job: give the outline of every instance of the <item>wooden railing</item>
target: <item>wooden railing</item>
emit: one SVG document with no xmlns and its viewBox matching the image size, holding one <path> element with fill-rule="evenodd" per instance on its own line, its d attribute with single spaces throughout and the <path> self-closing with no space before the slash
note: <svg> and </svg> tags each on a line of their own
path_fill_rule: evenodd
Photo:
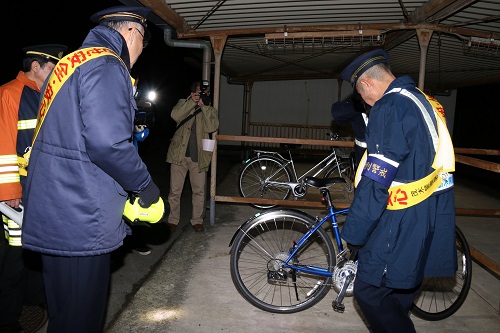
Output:
<svg viewBox="0 0 500 333">
<path fill-rule="evenodd" d="M 500 164 L 471 157 L 462 154 L 479 155 L 496 156 L 500 156 L 500 150 L 487 149 L 465 148 L 455 148 L 456 160 L 457 162 L 482 169 L 498 173 L 500 173 Z"/>
<path fill-rule="evenodd" d="M 293 124 L 282 124 L 258 122 L 251 122 L 249 128 L 248 136 L 272 138 L 288 138 L 308 140 L 326 140 L 329 138 L 328 134 L 333 131 L 330 126 L 308 125 L 310 126 Z M 279 142 L 271 142 L 259 141 L 257 142 L 245 142 L 245 145 L 253 147 L 279 147 Z M 325 151 L 329 149 L 329 146 L 319 145 L 303 144 L 301 148 L 307 150 L 312 150 Z"/>
</svg>

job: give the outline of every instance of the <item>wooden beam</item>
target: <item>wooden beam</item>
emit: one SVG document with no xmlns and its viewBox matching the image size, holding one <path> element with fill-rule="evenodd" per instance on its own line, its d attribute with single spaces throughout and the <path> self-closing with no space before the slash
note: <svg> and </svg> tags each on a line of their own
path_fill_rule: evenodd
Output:
<svg viewBox="0 0 500 333">
<path fill-rule="evenodd" d="M 485 155 L 500 156 L 500 150 L 489 149 L 471 148 L 459 148 L 455 147 L 454 150 L 456 154 L 470 154 Z"/>
<path fill-rule="evenodd" d="M 486 170 L 491 171 L 498 173 L 500 173 L 500 164 L 488 161 L 486 161 L 462 155 L 455 155 L 455 159 L 457 163 L 458 162 L 468 165 Z"/>
<path fill-rule="evenodd" d="M 238 197 L 215 195 L 215 202 L 239 203 L 242 204 L 254 204 L 271 205 L 318 208 L 326 208 L 325 204 L 319 201 L 297 200 L 288 200 L 266 199 L 260 198 Z M 470 209 L 456 208 L 456 216 L 468 216 L 491 217 L 495 217 L 500 216 L 500 210 L 476 209 Z M 339 209 L 348 208 L 351 203 L 349 202 L 337 202 L 339 203 L 334 203 L 335 207 Z"/>
<path fill-rule="evenodd" d="M 482 265 L 487 268 L 498 277 L 500 277 L 500 266 L 491 259 L 473 247 L 469 245 L 470 253 L 471 251 L 471 256 L 474 260 Z"/>
<path fill-rule="evenodd" d="M 441 21 L 450 16 L 460 11 L 464 8 L 469 6 L 474 3 L 478 2 L 478 0 L 430 0 L 425 2 L 422 6 L 414 10 L 409 16 L 409 21 L 413 23 L 421 23 L 426 22 L 431 23 L 437 21 Z"/>
<path fill-rule="evenodd" d="M 399 23 L 393 24 L 358 24 L 336 25 L 312 26 L 303 26 L 287 27 L 287 33 L 308 32 L 319 32 L 342 31 L 351 32 L 361 30 L 377 30 L 390 31 L 409 30 L 424 29 L 463 36 L 470 36 L 486 38 L 500 39 L 500 33 L 496 33 L 457 27 L 447 25 L 423 23 L 421 24 Z M 242 36 L 247 35 L 262 35 L 275 33 L 279 33 L 283 34 L 285 31 L 282 25 L 278 27 L 248 28 L 240 29 L 226 29 L 198 31 L 177 31 L 178 37 L 182 39 L 205 38 L 215 35 Z"/>
<path fill-rule="evenodd" d="M 236 203 L 247 204 L 256 204 L 271 205 L 288 206 L 297 207 L 320 208 L 326 208 L 325 204 L 319 201 L 295 200 L 282 200 L 270 199 L 254 198 L 242 197 L 220 196 L 215 196 L 215 201 L 218 202 Z M 334 203 L 335 207 L 339 209 L 348 208 L 350 205 L 350 203 L 340 202 L 338 203 Z"/>
<path fill-rule="evenodd" d="M 456 215 L 459 216 L 468 216 L 489 217 L 500 217 L 500 210 L 486 209 L 476 209 L 460 208 L 456 208 Z"/>
<path fill-rule="evenodd" d="M 225 135 L 215 134 L 215 139 L 219 141 L 227 141 L 250 142 L 256 142 L 279 143 L 299 144 L 308 145 L 319 145 L 341 147 L 354 147 L 354 143 L 351 141 L 322 140 L 306 139 L 282 138 L 263 137 L 245 136 Z"/>
<path fill-rule="evenodd" d="M 179 15 L 167 4 L 162 0 L 137 0 L 145 6 L 151 8 L 154 14 L 155 14 L 166 23 L 176 30 L 178 34 L 181 32 L 185 32 L 189 29 L 189 25 L 187 23 L 184 18 Z"/>
</svg>

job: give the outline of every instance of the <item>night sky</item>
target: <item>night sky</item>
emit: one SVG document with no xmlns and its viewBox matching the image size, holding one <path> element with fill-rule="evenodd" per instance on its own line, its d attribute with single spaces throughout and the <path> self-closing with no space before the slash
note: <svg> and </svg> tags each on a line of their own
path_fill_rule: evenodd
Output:
<svg viewBox="0 0 500 333">
<path fill-rule="evenodd" d="M 18 0 L 5 2 L 8 10 L 3 9 L 2 32 L 2 41 L 0 85 L 14 79 L 21 67 L 23 54 L 21 49 L 29 45 L 47 44 L 64 44 L 68 46 L 67 54 L 80 47 L 89 30 L 96 25 L 90 21 L 90 16 L 96 12 L 109 7 L 123 5 L 119 0 L 84 1 L 74 2 L 60 0 L 40 1 L 22 1 Z M 153 37 L 132 70 L 132 76 L 139 80 L 139 91 L 156 90 L 159 96 L 156 105 L 156 120 L 155 125 L 150 133 L 150 138 L 143 143 L 144 148 L 153 144 L 154 138 L 160 136 L 162 141 L 168 141 L 173 133 L 174 124 L 170 117 L 170 111 L 179 98 L 185 98 L 189 93 L 189 85 L 193 81 L 201 78 L 201 61 L 202 51 L 182 48 L 173 48 L 166 45 L 163 40 L 163 31 L 150 22 L 148 27 Z"/>
</svg>

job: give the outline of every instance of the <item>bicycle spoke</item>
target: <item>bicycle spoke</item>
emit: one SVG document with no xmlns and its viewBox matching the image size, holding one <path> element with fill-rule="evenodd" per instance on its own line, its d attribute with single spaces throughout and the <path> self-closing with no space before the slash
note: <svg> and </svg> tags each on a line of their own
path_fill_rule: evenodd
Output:
<svg viewBox="0 0 500 333">
<path fill-rule="evenodd" d="M 235 241 L 235 249 L 231 255 L 231 272 L 235 285 L 240 293 L 249 301 L 256 306 L 267 311 L 276 312 L 295 312 L 312 306 L 330 290 L 331 277 L 324 277 L 287 268 L 283 266 L 296 242 L 308 231 L 308 225 L 303 218 L 289 215 L 280 216 L 263 214 L 254 224 L 240 232 L 240 236 Z M 333 270 L 335 258 L 334 249 L 325 231 L 321 229 L 311 235 L 310 240 L 298 251 L 296 256 L 292 258 L 290 263 L 299 267 L 312 266 Z"/>
<path fill-rule="evenodd" d="M 425 277 L 413 306 L 412 311 L 416 316 L 426 320 L 441 320 L 450 316 L 458 310 L 466 299 L 469 290 L 472 277 L 472 268 L 470 252 L 465 238 L 457 226 L 456 231 L 457 263 L 458 267 L 454 277 Z"/>
<path fill-rule="evenodd" d="M 244 165 L 239 175 L 239 189 L 240 193 L 243 197 L 254 198 L 273 199 L 282 200 L 288 197 L 290 190 L 287 184 L 290 182 L 291 178 L 289 171 L 285 168 L 279 160 L 275 158 L 266 156 L 263 156 L 252 159 Z M 272 206 L 260 205 L 254 205 L 260 208 L 269 208 Z"/>
</svg>

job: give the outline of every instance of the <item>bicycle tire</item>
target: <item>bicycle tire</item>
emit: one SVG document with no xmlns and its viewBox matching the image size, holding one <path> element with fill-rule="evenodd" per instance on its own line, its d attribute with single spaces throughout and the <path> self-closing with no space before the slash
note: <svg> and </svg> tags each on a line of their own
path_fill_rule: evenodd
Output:
<svg viewBox="0 0 500 333">
<path fill-rule="evenodd" d="M 270 180 L 284 183 L 288 183 L 292 180 L 290 171 L 283 165 L 283 161 L 272 156 L 259 156 L 251 159 L 243 165 L 239 172 L 238 181 L 239 192 L 242 197 L 253 198 L 276 199 L 283 200 L 287 199 L 291 191 L 290 187 L 286 185 L 279 186 L 275 186 L 267 182 L 267 177 L 276 173 Z M 250 204 L 255 207 L 262 209 L 267 209 L 275 207 L 277 205 L 254 204 Z"/>
<path fill-rule="evenodd" d="M 455 231 L 455 235 L 457 251 L 457 258 L 458 268 L 454 278 L 440 277 L 426 277 L 413 304 L 411 311 L 415 316 L 428 321 L 435 321 L 447 318 L 454 314 L 463 304 L 467 296 L 470 289 L 472 278 L 472 261 L 469 246 L 461 230 L 456 226 Z"/>
<path fill-rule="evenodd" d="M 323 299 L 332 287 L 331 283 L 332 279 L 331 275 L 327 277 L 305 273 L 289 269 L 279 270 L 280 262 L 288 257 L 288 253 L 293 244 L 303 236 L 316 221 L 313 217 L 303 212 L 291 209 L 287 210 L 273 209 L 257 215 L 241 227 L 235 239 L 231 250 L 230 263 L 230 270 L 233 283 L 237 290 L 243 298 L 256 307 L 267 312 L 278 313 L 294 313 L 308 309 Z M 322 267 L 333 273 L 336 262 L 336 252 L 333 244 L 324 228 L 319 228 L 301 248 L 294 258 L 294 264 Z M 274 277 L 277 272 L 283 273 L 286 278 L 277 281 Z"/>
</svg>

